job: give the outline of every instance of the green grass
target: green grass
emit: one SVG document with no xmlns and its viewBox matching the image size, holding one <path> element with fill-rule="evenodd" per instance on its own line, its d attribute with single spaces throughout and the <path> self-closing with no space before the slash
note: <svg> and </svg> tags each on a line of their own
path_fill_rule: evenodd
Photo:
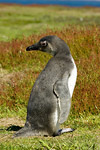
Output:
<svg viewBox="0 0 100 150">
<path fill-rule="evenodd" d="M 99 150 L 100 148 L 100 135 L 99 131 L 100 125 L 99 118 L 100 116 L 95 116 L 89 115 L 91 116 L 78 118 L 76 120 L 74 117 L 73 121 L 71 118 L 69 118 L 68 123 L 63 125 L 64 126 L 68 125 L 69 124 L 76 129 L 73 133 L 64 134 L 58 137 L 38 137 L 22 138 L 12 139 L 11 137 L 13 132 L 4 130 L 1 133 L 1 140 L 0 149 L 11 150 L 21 150 L 19 149 L 28 150 L 38 149 L 40 150 L 44 149 L 51 150 L 55 149 L 60 150 L 73 150 L 75 149 L 80 150 L 78 149 L 87 150 L 87 149 L 94 150 Z"/>
<path fill-rule="evenodd" d="M 52 6 L 46 7 L 34 7 L 14 6 L 0 5 L 0 71 L 0 137 L 0 150 L 21 150 L 19 149 L 28 150 L 38 149 L 63 150 L 72 150 L 76 149 L 83 150 L 100 150 L 100 68 L 100 26 L 100 8 L 80 8 L 56 7 Z M 14 132 L 15 131 L 7 131 L 6 128 L 12 125 L 24 126 L 18 119 L 19 118 L 25 122 L 26 116 L 26 110 L 28 101 L 32 87 L 35 81 L 39 74 L 45 66 L 48 61 L 51 57 L 49 54 L 33 51 L 35 52 L 25 52 L 26 47 L 36 42 L 45 35 L 56 35 L 63 39 L 67 43 L 70 48 L 73 57 L 77 66 L 78 70 L 78 74 L 77 81 L 75 89 L 72 100 L 72 106 L 69 118 L 61 127 L 71 127 L 77 130 L 72 133 L 64 134 L 58 137 L 37 137 L 23 138 L 13 139 L 11 138 Z M 8 121 L 11 117 L 13 121 Z"/>
<path fill-rule="evenodd" d="M 46 32 L 47 28 L 54 29 L 60 29 L 63 27 L 71 25 L 76 25 L 80 26 L 89 25 L 93 25 L 95 24 L 99 26 L 100 24 L 100 9 L 98 8 L 77 8 L 59 7 L 61 6 L 56 7 L 52 6 L 44 7 L 31 7 L 17 6 L 11 5 L 13 6 L 5 6 L 0 5 L 0 41 L 9 41 L 16 38 L 21 38 L 24 36 L 28 36 L 34 34 Z"/>
</svg>

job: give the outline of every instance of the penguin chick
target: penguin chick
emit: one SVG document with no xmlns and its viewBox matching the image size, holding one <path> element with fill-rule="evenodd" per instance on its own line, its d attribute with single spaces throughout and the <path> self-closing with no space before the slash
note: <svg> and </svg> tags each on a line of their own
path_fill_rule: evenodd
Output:
<svg viewBox="0 0 100 150">
<path fill-rule="evenodd" d="M 56 136 L 66 132 L 70 132 L 74 130 L 70 128 L 62 129 L 60 129 L 60 124 L 64 123 L 67 119 L 70 111 L 71 104 L 71 100 L 76 81 L 77 75 L 77 69 L 74 61 L 71 55 L 69 48 L 65 42 L 61 39 L 56 36 L 47 36 L 42 38 L 39 42 L 31 46 L 27 47 L 26 51 L 37 50 L 48 53 L 53 56 L 48 62 L 46 66 L 40 74 L 35 82 L 31 92 L 28 104 L 27 111 L 27 116 L 25 126 L 20 130 L 14 134 L 14 137 L 27 136 Z"/>
</svg>

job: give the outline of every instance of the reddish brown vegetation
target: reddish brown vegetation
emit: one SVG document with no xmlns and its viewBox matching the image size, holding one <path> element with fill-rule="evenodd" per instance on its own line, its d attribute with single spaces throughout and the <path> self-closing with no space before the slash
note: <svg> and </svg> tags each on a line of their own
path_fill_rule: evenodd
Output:
<svg viewBox="0 0 100 150">
<path fill-rule="evenodd" d="M 26 47 L 37 41 L 42 37 L 46 35 L 56 35 L 66 41 L 66 42 L 69 46 L 72 54 L 75 60 L 78 70 L 78 75 L 77 82 L 72 100 L 72 110 L 73 114 L 77 115 L 77 114 L 85 112 L 86 113 L 93 113 L 97 114 L 99 113 L 100 105 L 100 29 L 96 27 L 92 27 L 88 29 L 79 29 L 73 28 L 65 29 L 61 31 L 53 31 L 49 30 L 45 33 L 40 35 L 33 35 L 28 38 L 23 38 L 23 40 L 14 40 L 11 42 L 6 42 L 8 43 L 1 42 L 0 45 L 0 51 L 1 55 L 0 62 L 3 68 L 12 71 L 17 69 L 18 71 L 17 73 L 13 72 L 13 76 L 9 77 L 9 82 L 7 79 L 7 82 L 3 82 L 0 92 L 1 96 L 0 99 L 0 103 L 2 106 L 5 102 L 10 109 L 14 108 L 14 109 L 23 105 L 23 106 L 27 105 L 27 103 L 33 83 L 41 70 L 43 68 L 50 57 L 46 54 L 41 55 L 41 54 L 37 52 L 31 53 L 26 53 L 25 50 Z M 36 62 L 40 62 L 40 71 L 36 71 L 37 66 Z M 27 69 L 27 68 L 31 68 L 32 69 Z"/>
<path fill-rule="evenodd" d="M 4 6 L 2 7 L 9 6 L 16 6 L 27 7 L 31 6 L 29 7 L 47 7 L 52 6 L 54 5 L 41 4 L 29 4 L 25 5 L 27 4 L 23 4 L 11 3 L 0 3 L 0 7 Z M 68 6 L 63 6 L 66 7 Z M 56 4 L 55 6 L 57 6 Z M 59 5 L 58 4 L 58 6 L 59 6 Z"/>
</svg>

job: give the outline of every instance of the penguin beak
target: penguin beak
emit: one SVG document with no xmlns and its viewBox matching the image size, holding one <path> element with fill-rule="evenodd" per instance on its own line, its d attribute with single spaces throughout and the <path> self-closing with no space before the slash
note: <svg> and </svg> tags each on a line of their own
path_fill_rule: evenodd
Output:
<svg viewBox="0 0 100 150">
<path fill-rule="evenodd" d="M 37 43 L 35 44 L 30 46 L 26 48 L 26 51 L 37 50 L 39 50 L 39 47 Z"/>
</svg>

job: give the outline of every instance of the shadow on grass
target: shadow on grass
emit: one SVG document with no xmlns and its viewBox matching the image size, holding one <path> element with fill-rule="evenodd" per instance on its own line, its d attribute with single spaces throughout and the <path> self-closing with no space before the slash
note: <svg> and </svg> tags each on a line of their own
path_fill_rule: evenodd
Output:
<svg viewBox="0 0 100 150">
<path fill-rule="evenodd" d="M 21 129 L 22 127 L 14 125 L 13 125 L 9 126 L 9 127 L 5 129 L 6 128 L 1 128 L 0 130 L 13 131 L 17 131 Z"/>
<path fill-rule="evenodd" d="M 14 125 L 9 126 L 6 130 L 7 131 L 17 131 L 21 129 L 22 127 Z"/>
</svg>

